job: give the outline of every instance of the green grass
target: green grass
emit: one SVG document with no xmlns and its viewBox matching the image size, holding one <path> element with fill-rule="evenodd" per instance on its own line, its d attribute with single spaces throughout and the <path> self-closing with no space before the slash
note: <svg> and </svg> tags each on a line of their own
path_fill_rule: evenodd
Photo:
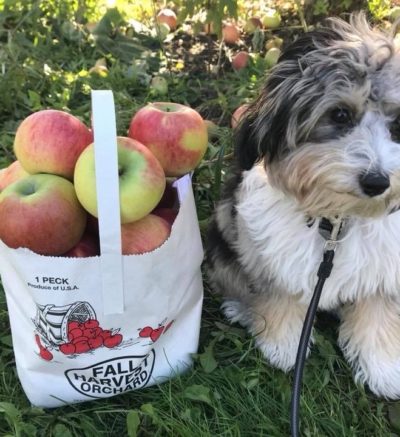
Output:
<svg viewBox="0 0 400 437">
<path fill-rule="evenodd" d="M 220 125 L 218 135 L 211 141 L 206 157 L 194 174 L 193 184 L 201 230 L 204 231 L 228 169 L 232 147 L 232 133 L 229 127 L 230 116 L 238 105 L 252 98 L 264 73 L 263 61 L 257 58 L 249 69 L 238 74 L 224 69 L 220 74 L 181 72 L 169 68 L 171 59 L 155 40 L 145 38 L 126 41 L 121 35 L 111 45 L 107 34 L 100 43 L 78 26 L 79 34 L 63 33 L 62 18 L 41 20 L 37 7 L 29 11 L 10 12 L 0 18 L 0 66 L 4 63 L 5 71 L 0 77 L 0 168 L 13 160 L 12 145 L 15 130 L 21 120 L 31 112 L 48 107 L 70 111 L 88 123 L 90 118 L 90 89 L 113 89 L 117 110 L 118 134 L 124 135 L 134 112 L 148 101 L 161 99 L 189 104 Z M 22 390 L 16 374 L 9 322 L 4 293 L 0 288 L 0 436 L 53 436 L 58 437 L 81 436 L 266 436 L 277 437 L 289 435 L 289 410 L 292 376 L 270 367 L 256 348 L 253 340 L 240 326 L 227 324 L 220 311 L 221 300 L 211 293 L 205 276 L 205 296 L 199 349 L 192 370 L 161 385 L 107 399 L 49 410 L 32 408 Z M 303 436 L 381 437 L 400 435 L 400 403 L 379 400 L 353 381 L 351 371 L 336 345 L 337 321 L 320 314 L 315 346 L 306 364 L 301 402 L 301 427 Z M 148 78 L 157 73 L 163 74 L 169 82 L 168 96 L 155 95 L 148 87 Z M 105 77 L 87 73 L 99 57 L 106 57 L 110 71 Z"/>
</svg>

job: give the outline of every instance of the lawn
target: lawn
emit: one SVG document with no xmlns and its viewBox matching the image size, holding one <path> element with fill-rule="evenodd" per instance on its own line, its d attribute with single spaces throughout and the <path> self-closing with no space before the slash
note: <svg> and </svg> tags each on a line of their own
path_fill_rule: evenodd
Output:
<svg viewBox="0 0 400 437">
<path fill-rule="evenodd" d="M 242 32 L 240 41 L 235 44 L 222 44 L 216 35 L 202 32 L 194 18 L 202 1 L 176 2 L 181 16 L 190 15 L 183 26 L 165 37 L 154 31 L 153 16 L 160 5 L 152 1 L 116 2 L 116 7 L 100 10 L 95 0 L 63 2 L 59 0 L 0 1 L 0 169 L 14 160 L 12 149 L 13 139 L 18 124 L 29 114 L 44 108 L 53 108 L 70 112 L 90 124 L 90 89 L 112 89 L 116 104 L 118 133 L 124 136 L 134 111 L 151 101 L 171 101 L 185 104 L 194 108 L 216 125 L 210 134 L 208 151 L 193 175 L 193 185 L 200 228 L 203 236 L 232 158 L 231 115 L 238 106 L 251 100 L 268 70 L 265 44 L 281 37 L 284 45 L 304 30 L 305 19 L 310 21 L 310 9 L 296 9 L 301 2 L 275 2 L 282 13 L 282 24 L 276 31 L 264 31 L 251 35 Z M 31 407 L 21 388 L 16 373 L 5 295 L 0 287 L 0 436 L 52 436 L 56 437 L 83 436 L 265 436 L 277 437 L 289 435 L 289 410 L 292 376 L 270 367 L 256 348 L 253 339 L 238 325 L 229 325 L 220 311 L 221 299 L 210 291 L 204 270 L 204 304 L 199 348 L 192 370 L 161 385 L 107 399 L 49 410 Z M 327 314 L 319 314 L 317 322 L 316 342 L 305 368 L 301 405 L 301 427 L 303 436 L 400 436 L 400 403 L 377 399 L 365 388 L 353 382 L 351 371 L 336 344 L 338 322 Z M 214 1 L 209 2 L 215 13 L 210 19 L 214 24 L 228 13 L 250 14 L 251 7 L 263 2 L 239 2 L 239 10 L 234 1 Z M 339 8 L 329 8 L 329 2 L 317 0 L 311 13 L 315 21 L 327 14 L 351 9 L 357 2 L 342 1 Z M 248 67 L 238 71 L 232 70 L 231 59 L 241 49 L 252 53 Z M 380 19 L 386 14 L 389 1 L 369 1 L 369 6 L 375 18 Z M 165 94 L 151 87 L 150 81 L 156 75 L 166 79 L 169 88 Z"/>
</svg>

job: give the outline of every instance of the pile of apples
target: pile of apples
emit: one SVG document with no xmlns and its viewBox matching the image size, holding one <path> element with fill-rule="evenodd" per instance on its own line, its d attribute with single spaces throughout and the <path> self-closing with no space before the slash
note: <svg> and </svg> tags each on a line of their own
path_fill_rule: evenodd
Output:
<svg viewBox="0 0 400 437">
<path fill-rule="evenodd" d="M 15 134 L 14 149 L 16 160 L 8 167 L 0 171 L 0 239 L 11 248 L 25 247 L 41 255 L 55 256 L 82 257 L 99 255 L 99 244 L 93 132 L 75 116 L 63 111 L 48 109 L 35 112 L 22 121 Z M 150 103 L 138 110 L 131 120 L 127 137 L 117 136 L 122 250 L 123 255 L 146 253 L 160 246 L 168 238 L 179 207 L 172 184 L 173 180 L 193 170 L 204 156 L 208 143 L 207 126 L 198 112 L 187 106 L 175 103 L 156 102 Z"/>
</svg>

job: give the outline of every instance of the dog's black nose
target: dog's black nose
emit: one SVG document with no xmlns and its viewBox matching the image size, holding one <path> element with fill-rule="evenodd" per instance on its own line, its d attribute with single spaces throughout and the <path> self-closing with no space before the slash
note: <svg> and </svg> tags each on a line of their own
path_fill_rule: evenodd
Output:
<svg viewBox="0 0 400 437">
<path fill-rule="evenodd" d="M 359 181 L 363 192 L 368 196 L 373 197 L 383 193 L 390 185 L 390 181 L 389 176 L 381 173 L 375 172 L 365 172 L 360 175 Z"/>
</svg>

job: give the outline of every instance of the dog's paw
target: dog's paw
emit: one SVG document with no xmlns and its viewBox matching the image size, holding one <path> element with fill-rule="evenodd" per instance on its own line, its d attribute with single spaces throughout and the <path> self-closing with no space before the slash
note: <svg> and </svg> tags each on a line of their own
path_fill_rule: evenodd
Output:
<svg viewBox="0 0 400 437">
<path fill-rule="evenodd" d="M 298 345 L 298 341 L 282 342 L 275 343 L 270 341 L 262 336 L 258 336 L 260 337 L 256 337 L 256 344 L 263 354 L 269 363 L 273 366 L 280 369 L 285 372 L 290 371 L 294 367 L 296 360 Z M 307 357 L 310 352 L 310 347 L 307 351 Z"/>
<path fill-rule="evenodd" d="M 351 362 L 354 372 L 354 378 L 356 382 L 366 384 L 375 395 L 388 399 L 400 399 L 400 357 L 394 360 L 380 359 L 376 356 L 370 356 L 368 360 L 364 359 L 358 360 Z"/>
<path fill-rule="evenodd" d="M 244 326 L 248 326 L 248 318 L 246 308 L 242 303 L 236 300 L 227 300 L 222 304 L 221 308 L 224 314 L 230 323 L 234 323 L 238 322 Z"/>
</svg>

